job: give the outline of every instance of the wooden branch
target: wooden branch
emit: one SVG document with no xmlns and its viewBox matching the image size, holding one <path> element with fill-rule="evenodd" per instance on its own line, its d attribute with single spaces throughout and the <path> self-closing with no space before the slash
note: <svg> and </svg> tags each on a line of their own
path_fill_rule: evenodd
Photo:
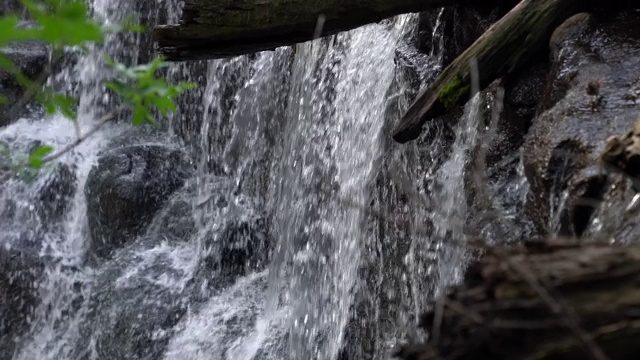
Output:
<svg viewBox="0 0 640 360">
<path fill-rule="evenodd" d="M 491 249 L 467 271 L 465 282 L 451 291 L 443 300 L 444 305 L 439 342 L 404 348 L 398 354 L 401 358 L 455 360 L 510 359 L 514 360 L 573 359 L 601 358 L 620 359 L 633 358 L 640 350 L 640 343 L 636 340 L 640 334 L 640 289 L 637 285 L 640 278 L 640 246 L 636 245 L 622 247 L 561 241 L 536 244 L 530 247 L 511 248 L 502 246 Z M 574 314 L 588 341 L 604 353 L 600 355 L 585 344 L 562 319 L 570 312 Z M 549 300 L 543 298 L 528 277 L 545 289 L 557 304 L 564 304 L 560 314 L 548 306 Z M 426 313 L 423 320 L 426 327 L 434 320 L 434 313 Z M 514 271 L 513 264 L 517 264 L 522 271 Z"/>
<path fill-rule="evenodd" d="M 393 134 L 394 140 L 401 143 L 416 139 L 420 134 L 424 123 L 447 112 L 456 106 L 464 103 L 469 99 L 471 86 L 470 63 L 474 58 L 478 63 L 480 86 L 484 87 L 497 78 L 517 70 L 538 51 L 547 44 L 554 29 L 575 12 L 584 0 L 523 0 L 519 4 L 488 30 L 465 51 L 449 65 L 433 83 L 420 93 L 400 122 Z"/>
<path fill-rule="evenodd" d="M 317 37 L 331 35 L 403 13 L 418 12 L 425 9 L 461 3 L 465 0 L 269 0 L 186 0 L 180 25 L 158 26 L 154 32 L 160 53 L 170 60 L 189 60 L 227 57 L 267 50 L 272 50 L 278 47 L 307 41 Z"/>
</svg>

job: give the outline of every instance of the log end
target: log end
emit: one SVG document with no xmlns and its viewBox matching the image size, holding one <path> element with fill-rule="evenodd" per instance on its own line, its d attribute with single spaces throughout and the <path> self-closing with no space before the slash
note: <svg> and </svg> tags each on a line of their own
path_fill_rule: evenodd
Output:
<svg viewBox="0 0 640 360">
<path fill-rule="evenodd" d="M 393 132 L 392 138 L 399 143 L 404 143 L 415 140 L 421 135 L 424 124 L 429 121 L 448 112 L 447 108 L 438 96 L 424 97 L 420 96 L 412 105 L 396 127 Z M 427 99 L 426 103 L 422 100 Z"/>
</svg>

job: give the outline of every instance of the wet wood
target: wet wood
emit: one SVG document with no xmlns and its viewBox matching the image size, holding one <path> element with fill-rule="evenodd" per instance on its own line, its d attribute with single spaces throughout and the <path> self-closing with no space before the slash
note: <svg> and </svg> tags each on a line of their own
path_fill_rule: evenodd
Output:
<svg viewBox="0 0 640 360">
<path fill-rule="evenodd" d="M 299 0 L 186 0 L 180 25 L 167 25 L 157 27 L 154 32 L 160 53 L 170 60 L 186 60 L 220 58 L 252 53 L 311 40 L 315 37 L 331 35 L 400 14 L 422 11 L 431 8 L 461 3 L 462 0 Z"/>
<path fill-rule="evenodd" d="M 499 77 L 516 71 L 541 49 L 546 46 L 554 29 L 570 16 L 577 12 L 583 0 L 523 0 L 495 24 L 449 65 L 437 79 L 419 94 L 394 131 L 393 138 L 398 142 L 403 143 L 416 139 L 420 134 L 423 126 L 426 122 L 443 114 L 455 107 L 468 101 L 471 91 L 471 78 L 470 63 L 473 59 L 478 63 L 480 87 L 484 87 Z"/>
<path fill-rule="evenodd" d="M 548 243 L 516 248 L 498 247 L 493 251 L 489 251 L 468 269 L 464 283 L 454 289 L 444 298 L 439 340 L 435 343 L 403 348 L 399 353 L 401 358 L 427 360 L 489 360 L 502 359 L 519 360 L 582 359 L 597 358 L 569 328 L 564 320 L 566 314 L 554 312 L 532 286 L 511 266 L 516 263 L 547 290 L 556 302 L 572 313 L 586 336 L 610 359 L 632 359 L 640 353 L 640 304 L 640 245 L 618 246 L 572 242 Z M 423 323 L 428 330 L 432 329 L 434 312 L 424 314 Z"/>
</svg>

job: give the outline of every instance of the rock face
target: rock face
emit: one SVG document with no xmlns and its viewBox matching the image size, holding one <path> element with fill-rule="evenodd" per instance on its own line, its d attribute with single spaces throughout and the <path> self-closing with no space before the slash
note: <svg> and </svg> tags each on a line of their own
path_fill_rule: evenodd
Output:
<svg viewBox="0 0 640 360">
<path fill-rule="evenodd" d="M 154 219 L 147 231 L 147 236 L 162 236 L 176 242 L 192 241 L 196 237 L 200 237 L 204 267 L 202 271 L 233 278 L 246 272 L 261 269 L 266 263 L 271 244 L 267 231 L 267 225 L 264 212 L 258 201 L 245 195 L 234 193 L 234 183 L 230 178 L 213 176 L 201 182 L 207 182 L 206 191 L 209 195 L 197 202 L 199 188 L 195 182 L 190 183 L 174 195 L 163 209 Z"/>
<path fill-rule="evenodd" d="M 469 2 L 463 5 L 445 7 L 438 11 L 427 11 L 420 14 L 418 27 L 419 35 L 418 48 L 425 53 L 439 54 L 444 66 L 448 64 L 471 44 L 494 22 L 509 11 L 517 1 L 513 0 L 501 1 L 488 1 L 479 2 Z M 440 33 L 445 35 L 440 38 Z"/>
<path fill-rule="evenodd" d="M 103 155 L 90 173 L 86 184 L 85 193 L 87 198 L 88 218 L 92 241 L 92 247 L 96 255 L 103 257 L 108 256 L 111 251 L 142 233 L 155 214 L 165 203 L 172 193 L 182 186 L 191 168 L 181 151 L 157 145 L 138 145 L 118 148 Z"/>
<path fill-rule="evenodd" d="M 616 193 L 625 192 L 619 186 L 626 187 L 624 182 L 612 188 L 606 186 L 606 181 L 598 167 L 600 154 L 609 135 L 625 133 L 638 117 L 638 98 L 640 91 L 640 32 L 636 30 L 640 19 L 637 14 L 624 14 L 595 22 L 590 16 L 579 14 L 570 19 L 555 31 L 551 41 L 552 71 L 541 110 L 547 109 L 536 118 L 526 139 L 523 152 L 525 171 L 530 184 L 530 190 L 527 208 L 540 232 L 580 236 L 588 232 L 594 213 L 601 201 L 611 198 Z"/>
<path fill-rule="evenodd" d="M 249 198 L 233 193 L 233 181 L 223 177 L 213 177 L 209 179 L 201 179 L 202 183 L 190 183 L 175 193 L 153 220 L 144 234 L 134 242 L 114 251 L 109 259 L 100 269 L 88 302 L 87 315 L 81 327 L 81 331 L 95 340 L 97 353 L 100 358 L 111 359 L 136 360 L 161 358 L 164 353 L 167 343 L 178 329 L 175 327 L 189 307 L 201 300 L 207 300 L 210 294 L 228 285 L 249 271 L 259 269 L 266 264 L 269 244 L 264 216 L 257 203 Z M 195 201 L 204 187 L 210 195 L 200 201 Z"/>
<path fill-rule="evenodd" d="M 0 239 L 0 287 L 3 291 L 0 295 L 0 350 L 0 360 L 11 360 L 16 338 L 28 329 L 28 319 L 37 304 L 37 293 L 38 281 L 43 269 L 43 265 L 36 248 L 31 247 L 26 244 L 8 246 L 5 240 Z"/>
<path fill-rule="evenodd" d="M 129 360 L 152 359 L 161 358 L 166 343 L 173 333 L 173 329 L 187 309 L 192 292 L 190 284 L 197 259 L 196 249 L 186 244 L 172 246 L 156 239 L 146 238 L 141 241 L 113 253 L 113 259 L 104 264 L 97 276 L 88 304 L 87 316 L 81 327 L 81 331 L 86 337 L 95 339 L 95 350 L 100 358 Z M 81 346 L 88 346 L 88 342 L 82 342 Z M 79 352 L 88 351 L 84 347 Z"/>
<path fill-rule="evenodd" d="M 205 236 L 205 266 L 210 271 L 233 277 L 245 274 L 249 271 L 261 269 L 266 265 L 270 248 L 270 242 L 266 230 L 266 221 L 262 212 L 252 199 L 241 196 L 229 201 L 220 213 L 219 221 L 211 223 Z"/>
<path fill-rule="evenodd" d="M 30 79 L 36 79 L 46 68 L 49 58 L 49 52 L 47 47 L 41 43 L 33 42 L 25 42 L 27 43 L 14 44 L 0 49 L 0 53 L 7 57 Z M 25 90 L 18 84 L 13 76 L 4 71 L 0 70 L 0 95 L 4 96 L 7 102 L 0 104 L 0 126 L 5 125 L 24 115 L 29 112 L 30 106 L 23 106 L 20 108 L 13 107 L 21 100 Z"/>
<path fill-rule="evenodd" d="M 70 204 L 70 200 L 76 192 L 76 175 L 72 168 L 66 164 L 59 164 L 50 176 L 42 183 L 37 192 L 37 201 L 40 205 L 38 208 L 38 214 L 45 222 L 50 223 L 61 218 L 64 214 Z"/>
<path fill-rule="evenodd" d="M 43 245 L 45 232 L 54 236 L 62 223 L 63 216 L 75 192 L 75 172 L 65 164 L 60 164 L 50 172 L 43 169 L 40 174 L 40 178 L 30 182 L 12 177 L 4 180 L 0 186 L 0 287 L 3 291 L 0 295 L 0 354 L 0 360 L 10 359 L 13 351 L 15 340 L 29 328 L 29 319 L 39 302 L 38 286 L 47 260 L 40 255 Z"/>
<path fill-rule="evenodd" d="M 19 12 L 22 10 L 22 6 L 18 0 L 0 0 L 0 15 Z"/>
</svg>

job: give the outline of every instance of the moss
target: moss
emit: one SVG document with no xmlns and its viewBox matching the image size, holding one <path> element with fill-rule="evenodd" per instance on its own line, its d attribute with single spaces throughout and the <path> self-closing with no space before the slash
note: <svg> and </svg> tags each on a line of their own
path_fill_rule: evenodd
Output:
<svg viewBox="0 0 640 360">
<path fill-rule="evenodd" d="M 459 76 L 456 76 L 455 78 L 442 87 L 438 95 L 440 101 L 445 107 L 448 111 L 453 109 L 457 105 L 459 104 L 462 97 L 469 92 L 470 88 L 470 84 L 464 84 Z"/>
</svg>

